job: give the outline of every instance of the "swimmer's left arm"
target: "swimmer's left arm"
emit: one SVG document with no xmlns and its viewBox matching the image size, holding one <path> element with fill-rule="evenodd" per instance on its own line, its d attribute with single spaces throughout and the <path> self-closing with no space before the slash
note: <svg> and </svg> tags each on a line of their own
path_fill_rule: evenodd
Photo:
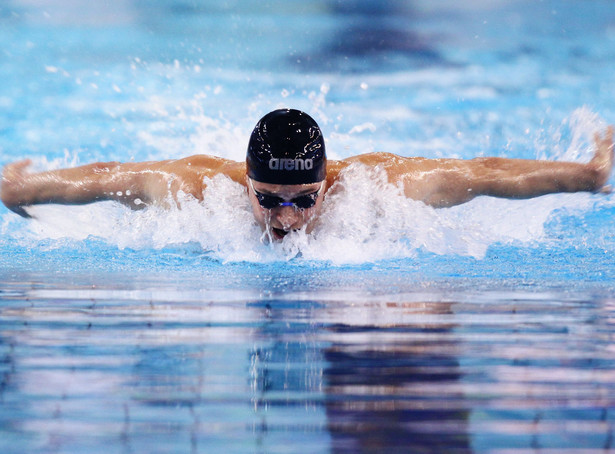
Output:
<svg viewBox="0 0 615 454">
<path fill-rule="evenodd" d="M 481 195 L 505 198 L 524 199 L 552 193 L 585 191 L 590 192 L 607 191 L 606 185 L 613 163 L 613 127 L 609 127 L 604 135 L 595 134 L 596 151 L 590 162 L 585 163 L 529 160 L 500 158 L 478 158 L 470 160 L 459 160 L 447 159 L 431 161 L 431 168 L 423 165 L 423 171 L 415 172 L 401 177 L 406 195 L 436 207 L 446 207 L 463 203 Z"/>
</svg>

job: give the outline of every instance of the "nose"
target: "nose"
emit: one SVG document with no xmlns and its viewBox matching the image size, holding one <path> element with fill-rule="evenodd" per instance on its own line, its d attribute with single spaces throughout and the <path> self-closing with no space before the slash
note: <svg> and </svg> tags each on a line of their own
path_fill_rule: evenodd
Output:
<svg viewBox="0 0 615 454">
<path fill-rule="evenodd" d="M 302 228 L 303 217 L 301 211 L 296 209 L 292 206 L 282 206 L 275 209 L 274 218 L 280 225 L 284 230 L 297 229 Z"/>
</svg>

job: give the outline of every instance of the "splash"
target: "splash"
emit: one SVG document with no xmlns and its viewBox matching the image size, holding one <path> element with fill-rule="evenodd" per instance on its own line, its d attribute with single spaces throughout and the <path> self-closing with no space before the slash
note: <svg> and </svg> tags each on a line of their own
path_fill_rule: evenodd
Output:
<svg viewBox="0 0 615 454">
<path fill-rule="evenodd" d="M 284 239 L 302 253 L 303 258 L 331 261 L 337 263 L 358 263 L 399 258 L 414 257 L 419 250 L 445 255 L 459 255 L 483 258 L 489 246 L 497 243 L 522 245 L 546 240 L 544 226 L 554 210 L 561 209 L 582 211 L 589 209 L 594 203 L 594 196 L 588 194 L 552 195 L 530 200 L 509 200 L 481 197 L 463 205 L 445 209 L 436 209 L 405 197 L 400 188 L 388 183 L 383 172 L 358 165 L 349 168 L 339 183 L 341 187 L 337 193 L 325 201 L 324 210 L 321 220 L 312 237 L 299 233 Z"/>
<path fill-rule="evenodd" d="M 116 203 L 106 202 L 85 206 L 36 206 L 29 209 L 36 219 L 25 221 L 10 213 L 3 215 L 2 233 L 5 240 L 16 241 L 24 248 L 67 248 L 88 238 L 95 238 L 120 249 L 139 250 L 164 250 L 179 245 L 192 245 L 207 256 L 223 262 L 260 262 L 292 260 L 324 261 L 337 264 L 364 263 L 400 258 L 414 258 L 420 250 L 435 254 L 468 256 L 480 259 L 484 257 L 490 246 L 498 244 L 517 245 L 546 244 L 553 239 L 545 229 L 555 212 L 573 215 L 590 211 L 599 205 L 612 206 L 614 197 L 581 193 L 551 195 L 529 200 L 509 200 L 481 197 L 462 205 L 446 209 L 436 209 L 406 198 L 398 187 L 389 184 L 383 172 L 356 164 L 346 169 L 323 203 L 323 211 L 312 234 L 308 235 L 303 231 L 291 232 L 280 242 L 271 242 L 256 224 L 244 187 L 221 175 L 208 180 L 202 203 L 187 195 L 182 196 L 180 206 L 168 209 L 152 206 L 140 211 L 133 211 Z M 550 153 L 550 159 L 588 160 L 592 152 L 591 136 L 602 123 L 598 117 L 587 109 L 579 109 L 565 121 L 551 140 L 557 144 L 570 143 L 566 150 L 556 145 Z M 219 132 L 214 138 L 224 137 L 223 143 L 229 144 L 240 134 L 230 125 L 209 120 L 187 141 L 196 146 L 209 146 L 203 140 L 212 135 L 203 133 L 212 129 Z M 569 133 L 570 139 L 561 139 Z"/>
<path fill-rule="evenodd" d="M 388 184 L 382 172 L 353 164 L 337 184 L 336 191 L 324 201 L 322 215 L 313 233 L 308 235 L 303 231 L 292 232 L 279 243 L 263 242 L 263 235 L 253 218 L 244 187 L 220 175 L 209 181 L 202 203 L 189 196 L 183 196 L 180 207 L 168 209 L 153 207 L 135 212 L 111 202 L 80 207 L 60 206 L 37 206 L 30 210 L 37 218 L 30 221 L 18 220 L 14 214 L 6 215 L 3 230 L 27 248 L 42 242 L 48 247 L 67 247 L 68 243 L 95 237 L 121 249 L 144 250 L 160 250 L 178 245 L 194 244 L 205 254 L 223 262 L 263 262 L 295 259 L 324 261 L 336 264 L 362 263 L 399 258 L 414 258 L 419 250 L 446 255 L 458 255 L 483 258 L 489 246 L 497 243 L 523 245 L 547 240 L 544 227 L 554 210 L 563 209 L 569 212 L 590 210 L 597 196 L 587 194 L 555 195 L 524 201 L 501 200 L 483 197 L 450 209 L 436 209 L 406 198 L 398 187 Z"/>
<path fill-rule="evenodd" d="M 564 119 L 560 125 L 553 131 L 547 133 L 549 137 L 540 137 L 536 140 L 535 147 L 538 151 L 537 155 L 539 159 L 548 159 L 566 161 L 589 162 L 595 150 L 594 147 L 593 137 L 596 132 L 602 133 L 606 128 L 606 122 L 596 113 L 591 110 L 587 107 L 582 107 L 573 111 L 569 117 Z M 555 144 L 550 147 L 546 144 Z"/>
</svg>

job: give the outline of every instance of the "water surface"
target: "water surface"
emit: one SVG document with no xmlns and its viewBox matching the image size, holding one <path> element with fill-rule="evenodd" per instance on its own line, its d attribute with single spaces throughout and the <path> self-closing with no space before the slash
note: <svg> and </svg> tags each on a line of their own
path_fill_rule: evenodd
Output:
<svg viewBox="0 0 615 454">
<path fill-rule="evenodd" d="M 262 244 L 242 188 L 221 177 L 210 182 L 202 204 L 185 200 L 181 210 L 133 212 L 112 202 L 80 207 L 49 206 L 32 208 L 36 220 L 24 220 L 0 207 L 0 451 L 10 453 L 153 452 L 445 452 L 449 453 L 610 452 L 613 444 L 613 395 L 614 195 L 556 194 L 524 202 L 481 198 L 453 209 L 435 210 L 404 198 L 375 172 L 356 167 L 343 182 L 343 195 L 326 201 L 325 214 L 314 235 L 293 234 L 277 245 Z M 332 159 L 378 150 L 432 158 L 490 156 L 585 161 L 591 158 L 593 133 L 614 121 L 614 3 L 606 1 L 519 1 L 487 2 L 368 1 L 248 2 L 108 0 L 104 2 L 11 0 L 0 6 L 0 165 L 28 156 L 39 171 L 95 161 L 169 159 L 203 152 L 241 161 L 253 123 L 271 108 L 292 107 L 308 111 L 322 126 Z"/>
</svg>

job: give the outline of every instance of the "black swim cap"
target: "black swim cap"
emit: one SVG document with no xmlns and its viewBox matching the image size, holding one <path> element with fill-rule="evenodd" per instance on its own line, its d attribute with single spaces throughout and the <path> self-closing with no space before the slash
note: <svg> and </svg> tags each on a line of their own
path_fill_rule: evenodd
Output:
<svg viewBox="0 0 615 454">
<path fill-rule="evenodd" d="M 326 176 L 326 160 L 324 139 L 317 123 L 308 114 L 292 109 L 280 109 L 265 115 L 256 125 L 251 135 L 248 146 L 246 159 L 248 177 L 258 182 L 277 184 L 307 184 L 323 181 Z"/>
</svg>

